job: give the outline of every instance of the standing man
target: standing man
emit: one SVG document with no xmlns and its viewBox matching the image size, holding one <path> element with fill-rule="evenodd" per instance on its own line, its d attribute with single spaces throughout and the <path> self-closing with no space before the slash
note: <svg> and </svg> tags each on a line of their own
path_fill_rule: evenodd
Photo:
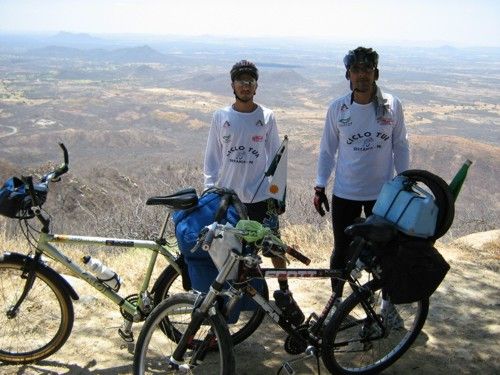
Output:
<svg viewBox="0 0 500 375">
<path fill-rule="evenodd" d="M 207 143 L 204 164 L 204 188 L 215 186 L 233 189 L 246 207 L 250 219 L 257 221 L 272 229 L 274 233 L 279 236 L 279 223 L 278 216 L 281 212 L 277 201 L 269 196 L 269 182 L 267 178 L 263 178 L 281 144 L 278 134 L 275 118 L 272 111 L 254 102 L 259 76 L 258 70 L 254 63 L 246 60 L 241 60 L 234 65 L 230 71 L 231 85 L 236 99 L 233 104 L 219 110 L 214 113 Z M 281 289 L 275 292 L 275 300 L 283 300 L 290 305 L 297 306 L 289 290 L 287 276 L 277 278 Z M 272 261 L 275 268 L 286 268 L 286 260 L 273 256 Z"/>
<path fill-rule="evenodd" d="M 330 262 L 331 269 L 344 268 L 349 257 L 349 246 L 351 239 L 344 233 L 344 229 L 355 221 L 363 211 L 366 217 L 372 214 L 372 209 L 384 183 L 392 179 L 396 170 L 398 174 L 409 168 L 409 147 L 401 102 L 398 98 L 382 92 L 376 83 L 379 77 L 377 52 L 370 48 L 359 47 L 348 52 L 343 61 L 346 69 L 345 77 L 349 80 L 352 92 L 332 102 L 327 112 L 318 161 L 314 201 L 315 208 L 322 217 L 329 208 L 325 188 L 334 168 L 335 172 L 332 199 L 332 220 L 334 239 L 334 247 Z M 332 278 L 332 290 L 336 287 L 337 281 Z"/>
</svg>

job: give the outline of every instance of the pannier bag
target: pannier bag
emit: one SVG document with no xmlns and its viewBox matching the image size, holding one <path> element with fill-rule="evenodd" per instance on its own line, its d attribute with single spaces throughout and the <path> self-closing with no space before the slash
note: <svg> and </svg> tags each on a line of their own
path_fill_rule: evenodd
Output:
<svg viewBox="0 0 500 375">
<path fill-rule="evenodd" d="M 0 215 L 1 215 L 11 218 L 30 218 L 34 216 L 30 209 L 32 206 L 32 200 L 28 193 L 25 185 L 23 181 L 16 177 L 11 177 L 5 182 L 0 190 Z M 40 205 L 44 203 L 46 198 L 46 187 L 35 185 L 34 187 L 38 200 L 38 204 Z"/>
<path fill-rule="evenodd" d="M 218 271 L 211 258 L 208 252 L 199 248 L 193 251 L 201 231 L 204 227 L 213 223 L 218 210 L 221 204 L 225 191 L 221 189 L 209 189 L 200 196 L 196 207 L 190 209 L 177 211 L 173 215 L 173 219 L 175 226 L 175 233 L 179 249 L 184 258 L 187 265 L 192 288 L 202 292 L 207 292 L 210 285 L 218 274 Z M 225 213 L 220 213 L 219 224 L 229 223 L 235 226 L 239 218 L 234 205 L 229 205 Z"/>
<path fill-rule="evenodd" d="M 441 283 L 450 268 L 450 266 L 438 251 L 433 247 L 432 242 L 424 239 L 413 238 L 405 236 L 403 239 L 399 238 L 386 248 L 386 250 L 380 257 L 380 264 L 382 271 L 382 287 L 391 302 L 396 304 L 411 303 L 430 297 Z"/>
<path fill-rule="evenodd" d="M 199 198 L 197 206 L 193 208 L 174 212 L 173 219 L 175 226 L 175 233 L 179 249 L 184 257 L 192 287 L 195 290 L 206 293 L 218 274 L 218 270 L 213 261 L 209 253 L 199 248 L 192 252 L 192 250 L 195 246 L 200 232 L 204 227 L 213 223 L 218 215 L 218 224 L 232 224 L 234 227 L 241 217 L 233 203 L 224 208 L 223 197 L 226 199 L 235 193 L 231 190 L 215 188 L 212 188 L 205 191 Z M 235 312 L 228 320 L 229 323 L 237 321 L 240 310 L 254 310 L 257 305 L 249 298 L 244 296 L 238 303 L 234 310 Z M 263 280 L 253 280 L 251 283 L 254 288 L 261 291 L 263 287 Z M 223 242 L 215 239 L 212 244 L 215 249 L 210 251 L 219 250 Z M 225 252 L 225 257 L 229 252 Z M 218 209 L 222 206 L 222 210 Z"/>
</svg>

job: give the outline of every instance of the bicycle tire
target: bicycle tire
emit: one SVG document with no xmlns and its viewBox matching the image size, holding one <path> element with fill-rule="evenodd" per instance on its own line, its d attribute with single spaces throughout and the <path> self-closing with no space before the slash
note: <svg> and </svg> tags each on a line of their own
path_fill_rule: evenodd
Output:
<svg viewBox="0 0 500 375">
<path fill-rule="evenodd" d="M 23 364 L 35 362 L 50 356 L 62 347 L 68 338 L 72 330 L 74 319 L 73 305 L 69 295 L 59 279 L 54 277 L 50 272 L 42 267 L 38 267 L 35 271 L 35 280 L 32 288 L 20 306 L 18 311 L 14 317 L 9 318 L 7 312 L 12 305 L 17 302 L 24 288 L 26 280 L 21 277 L 25 265 L 22 260 L 4 259 L 0 263 L 0 303 L 4 312 L 0 317 L 0 361 L 11 364 Z"/>
<path fill-rule="evenodd" d="M 263 321 L 266 312 L 259 306 L 255 306 L 255 310 L 241 311 L 238 321 L 228 326 L 234 346 L 242 342 L 254 333 Z M 168 297 L 180 292 L 183 290 L 180 279 L 180 275 L 172 266 L 168 266 L 165 270 L 155 286 L 154 301 L 155 306 L 161 303 L 161 301 Z M 266 282 L 264 280 L 263 289 L 260 294 L 267 300 L 269 300 L 269 290 Z M 183 266 L 184 262 L 178 262 L 179 267 Z"/>
<path fill-rule="evenodd" d="M 390 329 L 384 334 L 372 317 L 367 314 L 363 304 L 368 303 L 380 317 L 381 287 L 374 283 L 369 283 L 367 287 L 353 293 L 341 304 L 324 330 L 322 345 L 322 358 L 325 365 L 331 373 L 348 375 L 357 374 L 375 374 L 387 368 L 400 358 L 411 346 L 419 334 L 426 320 L 430 300 L 426 299 L 412 304 L 396 305 L 397 310 L 402 319 L 403 327 L 398 329 Z M 388 326 L 383 322 L 384 328 Z"/>
<path fill-rule="evenodd" d="M 413 169 L 402 172 L 401 175 L 405 176 L 411 179 L 422 183 L 428 187 L 434 196 L 438 211 L 435 234 L 429 238 L 434 241 L 443 236 L 449 229 L 453 223 L 455 211 L 454 200 L 447 183 L 440 177 L 428 171 L 424 170 Z"/>
<path fill-rule="evenodd" d="M 189 292 L 183 287 L 183 283 L 181 275 L 179 274 L 173 266 L 169 265 L 163 270 L 161 274 L 156 281 L 153 287 L 152 291 L 154 292 L 153 299 L 154 306 L 159 305 L 162 301 L 175 294 Z M 177 259 L 176 263 L 180 268 L 184 267 L 184 263 Z"/>
<path fill-rule="evenodd" d="M 179 373 L 174 370 L 168 371 L 169 359 L 184 331 L 191 320 L 193 308 L 196 302 L 197 296 L 191 293 L 175 294 L 160 303 L 151 313 L 146 320 L 142 328 L 135 347 L 133 369 L 135 375 L 158 373 Z M 201 363 L 197 364 L 186 361 L 190 368 L 190 374 L 217 374 L 230 375 L 235 373 L 235 361 L 232 343 L 227 326 L 219 311 L 214 314 L 209 314 L 200 329 L 190 343 L 190 347 L 186 353 L 186 359 L 196 351 L 206 334 L 215 334 L 214 350 L 209 350 Z M 172 330 L 172 334 L 164 335 L 165 323 Z"/>
</svg>

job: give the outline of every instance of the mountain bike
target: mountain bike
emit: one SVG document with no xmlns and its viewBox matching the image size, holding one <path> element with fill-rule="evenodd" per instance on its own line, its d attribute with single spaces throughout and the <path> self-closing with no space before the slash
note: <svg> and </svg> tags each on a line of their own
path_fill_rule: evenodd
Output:
<svg viewBox="0 0 500 375">
<path fill-rule="evenodd" d="M 345 270 L 315 269 L 258 269 L 261 259 L 258 253 L 264 248 L 272 248 L 273 255 L 293 254 L 303 261 L 308 258 L 294 250 L 277 242 L 270 243 L 268 239 L 263 239 L 264 246 L 254 246 L 254 251 L 244 256 L 236 249 L 231 249 L 227 259 L 207 295 L 192 293 L 178 294 L 161 302 L 146 320 L 137 341 L 134 357 L 134 374 L 141 374 L 162 371 L 204 373 L 229 373 L 223 360 L 231 363 L 230 343 L 220 344 L 218 356 L 207 349 L 206 337 L 197 340 L 193 333 L 205 327 L 204 319 L 212 319 L 210 339 L 225 337 L 224 333 L 218 332 L 220 322 L 225 323 L 217 297 L 221 295 L 229 296 L 229 300 L 236 301 L 244 295 L 251 297 L 273 321 L 289 334 L 285 342 L 285 349 L 289 354 L 312 353 L 322 353 L 324 363 L 330 369 L 342 359 L 341 349 L 348 351 L 355 343 L 363 346 L 355 349 L 357 354 L 362 353 L 373 362 L 368 365 L 378 371 L 390 365 L 405 352 L 417 337 L 426 319 L 428 308 L 428 298 L 413 304 L 398 305 L 398 312 L 403 322 L 403 331 L 391 331 L 380 312 L 381 298 L 381 284 L 374 269 L 368 269 L 375 277 L 362 285 L 351 273 L 362 250 L 375 241 L 388 242 L 394 234 L 394 226 L 370 223 L 356 225 L 351 231 L 355 235 L 370 228 L 366 239 L 359 236 L 353 242 L 353 256 Z M 328 319 L 335 304 L 337 293 L 333 293 L 320 315 L 311 314 L 304 323 L 293 324 L 282 309 L 262 296 L 248 281 L 258 277 L 276 277 L 283 274 L 293 277 L 310 279 L 316 277 L 336 277 L 347 282 L 354 291 L 338 308 L 332 318 Z M 213 237 L 233 235 L 247 237 L 247 232 L 243 229 L 213 224 Z M 231 282 L 231 289 L 223 289 L 232 269 L 238 265 L 239 277 Z M 350 337 L 337 341 L 337 332 L 350 332 Z M 211 354 L 210 371 L 206 367 L 204 360 L 207 353 Z M 369 373 L 353 369 L 352 373 Z"/>
<path fill-rule="evenodd" d="M 85 281 L 117 305 L 124 319 L 123 323 L 118 332 L 123 339 L 130 342 L 134 340 L 131 328 L 133 323 L 143 321 L 153 308 L 172 293 L 183 289 L 180 285 L 182 277 L 173 278 L 171 274 L 181 275 L 183 271 L 181 260 L 177 259 L 176 247 L 172 244 L 172 239 L 167 237 L 167 226 L 171 211 L 193 207 L 197 204 L 197 196 L 194 189 L 185 189 L 171 195 L 151 197 L 147 200 L 146 205 L 162 205 L 168 212 L 156 240 L 114 238 L 60 234 L 52 233 L 50 228 L 51 220 L 47 213 L 42 210 L 49 188 L 49 183 L 60 181 L 60 177 L 68 171 L 68 152 L 61 142 L 65 162 L 59 167 L 43 176 L 38 183 L 33 183 L 33 176 L 28 176 L 18 180 L 10 195 L 2 194 L 1 213 L 10 217 L 19 219 L 24 226 L 24 233 L 33 250 L 27 255 L 16 252 L 3 252 L 0 256 L 0 304 L 2 311 L 0 318 L 0 361 L 13 364 L 35 362 L 47 357 L 56 352 L 67 340 L 72 330 L 74 318 L 73 300 L 78 300 L 78 294 L 63 276 L 47 264 L 44 256 L 62 265 L 74 276 Z M 55 244 L 82 246 L 122 247 L 143 249 L 151 252 L 147 267 L 144 271 L 140 288 L 136 294 L 125 296 L 118 295 L 118 288 L 112 288 L 107 283 L 80 266 L 80 262 L 65 254 Z M 152 275 L 159 253 L 163 256 L 170 266 L 162 272 L 150 290 Z M 35 218 L 41 223 L 41 229 L 37 230 L 28 221 Z"/>
<path fill-rule="evenodd" d="M 137 341 L 134 357 L 134 374 L 153 373 L 159 371 L 170 373 L 231 373 L 232 351 L 229 343 L 220 343 L 218 355 L 211 352 L 210 347 L 218 337 L 226 337 L 225 332 L 217 332 L 226 312 L 244 295 L 253 299 L 270 318 L 288 334 L 283 347 L 289 354 L 320 357 L 330 372 L 344 374 L 366 374 L 377 373 L 390 366 L 408 350 L 419 334 L 425 322 L 429 306 L 428 296 L 414 302 L 395 305 L 389 302 L 384 308 L 383 281 L 379 255 L 392 243 L 398 243 L 401 237 L 408 237 L 399 232 L 395 225 L 380 217 L 372 216 L 364 221 L 346 228 L 346 232 L 355 239 L 351 242 L 351 258 L 343 270 L 319 269 L 270 269 L 260 268 L 261 260 L 259 253 L 281 256 L 287 253 L 308 265 L 308 259 L 296 250 L 284 244 L 254 222 L 242 220 L 234 227 L 213 223 L 199 239 L 203 248 L 213 253 L 222 251 L 225 263 L 217 265 L 220 271 L 206 295 L 198 293 L 187 293 L 176 295 L 161 302 L 145 321 Z M 249 282 L 255 278 L 277 277 L 281 275 L 310 279 L 317 277 L 337 278 L 351 287 L 352 293 L 339 306 L 336 302 L 343 283 L 339 284 L 320 314 L 312 313 L 304 322 L 292 320 L 287 312 L 258 292 Z M 452 199 L 445 182 L 426 171 L 414 171 L 405 173 L 417 182 L 424 182 L 436 197 L 442 195 L 446 198 L 438 203 L 440 210 L 436 225 L 436 234 L 432 240 L 445 233 L 451 224 L 454 210 Z M 292 362 L 285 362 L 283 368 L 293 374 Z M 197 338 L 196 333 L 204 328 L 209 330 L 202 338 Z M 210 368 L 206 369 L 204 360 L 208 352 L 210 356 Z M 231 245 L 225 247 L 220 245 L 214 247 L 213 242 L 226 242 Z M 221 305 L 219 296 L 225 296 L 230 301 Z M 209 328 L 203 321 L 214 319 Z M 241 246 L 235 245 L 234 236 L 240 240 Z M 362 269 L 365 277 L 360 280 L 359 273 Z M 225 287 L 229 281 L 230 287 Z"/>
</svg>

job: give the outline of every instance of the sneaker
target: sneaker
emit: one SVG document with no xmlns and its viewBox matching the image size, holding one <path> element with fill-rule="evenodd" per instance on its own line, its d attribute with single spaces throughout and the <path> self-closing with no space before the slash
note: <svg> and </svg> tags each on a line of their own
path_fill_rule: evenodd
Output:
<svg viewBox="0 0 500 375">
<path fill-rule="evenodd" d="M 386 308 L 382 308 L 381 313 L 383 321 L 388 329 L 393 330 L 399 330 L 404 329 L 404 322 L 396 308 L 393 303 L 389 303 Z"/>
<path fill-rule="evenodd" d="M 283 312 L 289 322 L 294 325 L 297 326 L 303 323 L 305 319 L 304 315 L 297 303 L 294 299 L 292 293 L 288 290 L 285 291 L 281 290 L 276 290 L 273 295 L 276 304 Z"/>
</svg>

